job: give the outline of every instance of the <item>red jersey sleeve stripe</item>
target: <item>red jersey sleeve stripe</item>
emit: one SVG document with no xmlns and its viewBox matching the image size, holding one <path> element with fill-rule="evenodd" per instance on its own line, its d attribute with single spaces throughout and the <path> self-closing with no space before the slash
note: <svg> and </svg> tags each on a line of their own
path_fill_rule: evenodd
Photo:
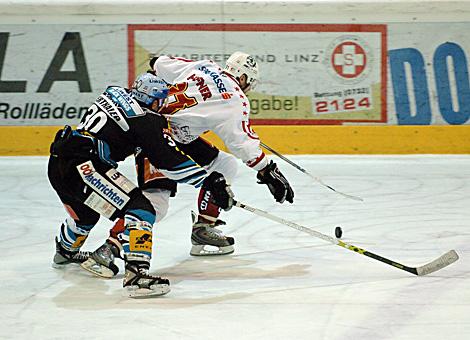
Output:
<svg viewBox="0 0 470 340">
<path fill-rule="evenodd" d="M 251 160 L 246 163 L 249 167 L 253 168 L 261 162 L 265 157 L 265 155 L 263 151 L 260 156 L 253 160 Z"/>
</svg>

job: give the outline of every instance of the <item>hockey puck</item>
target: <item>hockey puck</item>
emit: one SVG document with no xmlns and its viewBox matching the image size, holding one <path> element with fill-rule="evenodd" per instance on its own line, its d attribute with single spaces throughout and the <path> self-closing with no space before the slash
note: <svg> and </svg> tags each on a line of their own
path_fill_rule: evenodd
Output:
<svg viewBox="0 0 470 340">
<path fill-rule="evenodd" d="M 337 226 L 335 229 L 335 234 L 336 238 L 341 238 L 342 236 L 342 230 L 340 226 Z"/>
</svg>

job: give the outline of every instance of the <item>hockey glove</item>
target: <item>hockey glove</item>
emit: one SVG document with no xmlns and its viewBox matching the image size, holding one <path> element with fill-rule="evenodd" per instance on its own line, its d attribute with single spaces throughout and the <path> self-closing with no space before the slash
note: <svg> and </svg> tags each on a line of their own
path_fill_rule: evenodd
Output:
<svg viewBox="0 0 470 340">
<path fill-rule="evenodd" d="M 97 147 L 94 138 L 82 136 L 78 132 L 73 130 L 70 126 L 66 125 L 65 127 L 57 132 L 54 140 L 50 147 L 50 152 L 53 157 L 59 157 L 67 159 L 86 159 L 98 153 Z"/>
<path fill-rule="evenodd" d="M 276 164 L 271 160 L 269 164 L 262 170 L 258 172 L 257 177 L 259 184 L 266 184 L 277 202 L 282 203 L 286 200 L 291 203 L 293 203 L 294 194 L 293 190 L 287 180 L 279 170 Z"/>
<path fill-rule="evenodd" d="M 65 125 L 63 129 L 59 130 L 56 134 L 53 142 L 50 146 L 50 154 L 54 157 L 58 157 L 58 156 L 63 154 L 64 152 L 64 147 L 69 141 L 72 135 L 72 129 L 69 125 Z"/>
<path fill-rule="evenodd" d="M 117 163 L 111 159 L 109 145 L 105 142 L 90 136 L 86 136 L 77 131 L 73 131 L 70 126 L 66 125 L 65 127 L 57 132 L 54 141 L 50 147 L 50 152 L 53 157 L 59 157 L 71 159 L 91 159 L 98 157 L 103 162 L 117 169 Z"/>
<path fill-rule="evenodd" d="M 227 211 L 231 209 L 233 205 L 233 199 L 234 195 L 226 181 L 223 175 L 219 173 L 214 171 L 204 180 L 203 185 L 203 189 L 210 191 L 213 200 L 216 205 L 221 208 Z"/>
</svg>

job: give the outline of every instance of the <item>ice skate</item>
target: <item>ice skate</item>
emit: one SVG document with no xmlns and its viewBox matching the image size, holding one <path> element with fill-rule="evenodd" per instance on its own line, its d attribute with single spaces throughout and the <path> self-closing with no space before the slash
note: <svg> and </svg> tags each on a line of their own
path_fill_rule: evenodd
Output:
<svg viewBox="0 0 470 340">
<path fill-rule="evenodd" d="M 151 298 L 167 294 L 170 290 L 170 284 L 169 280 L 161 277 L 151 275 L 148 273 L 149 267 L 148 263 L 137 261 L 130 261 L 126 263 L 125 270 L 125 276 L 123 282 L 123 286 L 128 297 L 135 298 Z"/>
<path fill-rule="evenodd" d="M 118 266 L 114 262 L 114 258 L 122 258 L 120 254 L 120 248 L 115 243 L 119 242 L 108 239 L 103 245 L 90 254 L 90 256 L 85 262 L 81 263 L 81 267 L 95 275 L 106 278 L 111 278 L 118 274 L 119 270 Z"/>
<path fill-rule="evenodd" d="M 199 219 L 194 212 L 191 212 L 192 216 L 193 226 L 191 238 L 192 247 L 189 255 L 198 256 L 223 255 L 233 253 L 234 251 L 234 238 L 224 235 L 223 232 L 215 227 L 226 224 L 219 219 L 214 222 L 210 222 L 206 220 Z"/>
<path fill-rule="evenodd" d="M 63 266 L 73 263 L 79 264 L 85 261 L 90 257 L 91 253 L 86 251 L 71 251 L 64 248 L 60 243 L 60 242 L 56 236 L 55 240 L 56 246 L 56 252 L 53 258 L 52 266 L 55 268 L 63 268 Z"/>
</svg>

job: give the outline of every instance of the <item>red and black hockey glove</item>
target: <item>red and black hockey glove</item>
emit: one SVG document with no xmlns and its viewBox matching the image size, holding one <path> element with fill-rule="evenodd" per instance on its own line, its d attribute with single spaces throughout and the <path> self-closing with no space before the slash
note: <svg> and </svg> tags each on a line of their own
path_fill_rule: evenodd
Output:
<svg viewBox="0 0 470 340">
<path fill-rule="evenodd" d="M 233 199 L 234 195 L 226 181 L 223 175 L 215 171 L 214 171 L 204 180 L 203 185 L 203 189 L 210 191 L 213 200 L 216 205 L 221 208 L 227 211 L 231 209 L 233 205 Z"/>
</svg>

